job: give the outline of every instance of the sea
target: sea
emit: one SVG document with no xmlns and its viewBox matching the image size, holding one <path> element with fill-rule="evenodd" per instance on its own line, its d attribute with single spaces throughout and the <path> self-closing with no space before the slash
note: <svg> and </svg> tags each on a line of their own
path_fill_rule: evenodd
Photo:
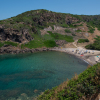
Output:
<svg viewBox="0 0 100 100">
<path fill-rule="evenodd" d="M 76 73 L 79 74 L 83 72 L 83 71 L 87 69 L 88 64 L 82 60 L 74 56 L 63 52 L 51 51 L 47 51 L 43 52 L 30 53 L 22 54 L 6 54 L 0 55 L 0 100 L 34 100 L 32 99 L 39 95 L 46 90 L 59 85 L 68 79 L 71 79 Z"/>
</svg>

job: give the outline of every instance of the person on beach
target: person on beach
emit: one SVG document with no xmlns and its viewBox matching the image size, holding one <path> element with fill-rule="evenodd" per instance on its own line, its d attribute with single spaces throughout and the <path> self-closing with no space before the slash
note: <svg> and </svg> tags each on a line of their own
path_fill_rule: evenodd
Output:
<svg viewBox="0 0 100 100">
<path fill-rule="evenodd" d="M 94 51 L 91 53 L 94 54 Z"/>
</svg>

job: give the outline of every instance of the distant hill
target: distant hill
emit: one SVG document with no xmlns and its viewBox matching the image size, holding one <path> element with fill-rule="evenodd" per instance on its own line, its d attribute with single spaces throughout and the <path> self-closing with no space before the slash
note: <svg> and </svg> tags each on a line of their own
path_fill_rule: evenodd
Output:
<svg viewBox="0 0 100 100">
<path fill-rule="evenodd" d="M 94 15 L 89 16 L 85 15 L 77 15 L 61 13 L 58 13 L 42 9 L 38 10 L 36 10 L 28 11 L 11 18 L 4 20 L 0 20 L 0 47 L 1 47 L 5 45 L 19 46 L 17 47 L 24 48 L 29 48 L 46 47 L 50 47 L 62 45 L 69 42 L 73 42 L 74 40 L 82 38 L 83 39 L 88 39 L 92 44 L 94 41 L 94 37 L 97 35 L 99 35 L 100 25 L 100 15 Z M 62 41 L 64 42 L 61 42 Z M 16 44 L 17 42 L 17 45 Z M 53 45 L 50 45 L 51 44 Z"/>
</svg>

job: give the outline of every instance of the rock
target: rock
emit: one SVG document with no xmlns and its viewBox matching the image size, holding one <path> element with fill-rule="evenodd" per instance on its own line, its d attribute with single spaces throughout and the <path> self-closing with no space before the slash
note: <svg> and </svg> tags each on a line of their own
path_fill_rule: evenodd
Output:
<svg viewBox="0 0 100 100">
<path fill-rule="evenodd" d="M 33 40 L 33 37 L 29 34 L 28 29 L 24 29 L 21 31 L 9 28 L 10 29 L 5 29 L 4 27 L 0 27 L 0 40 L 3 41 L 8 41 L 9 40 L 10 41 L 22 43 L 22 42 L 27 41 L 25 42 Z"/>
<path fill-rule="evenodd" d="M 88 33 L 84 33 L 86 34 L 84 35 L 88 37 L 90 35 Z"/>
<path fill-rule="evenodd" d="M 63 40 L 57 40 L 55 41 L 58 46 L 61 46 L 67 43 L 67 41 Z"/>
</svg>

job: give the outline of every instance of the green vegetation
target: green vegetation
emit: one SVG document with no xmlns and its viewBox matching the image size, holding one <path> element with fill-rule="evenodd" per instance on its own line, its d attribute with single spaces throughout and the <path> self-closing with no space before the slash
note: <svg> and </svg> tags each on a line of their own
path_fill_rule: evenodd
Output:
<svg viewBox="0 0 100 100">
<path fill-rule="evenodd" d="M 4 44 L 5 43 L 0 42 L 0 46 L 1 48 Z"/>
<path fill-rule="evenodd" d="M 94 33 L 95 29 L 92 27 L 87 25 L 87 26 L 89 30 L 88 32 L 90 33 Z"/>
<path fill-rule="evenodd" d="M 76 28 L 77 26 L 78 25 L 69 24 L 69 27 L 72 28 Z"/>
<path fill-rule="evenodd" d="M 53 33 L 50 31 L 47 32 L 52 36 L 50 37 L 52 37 L 56 40 L 66 40 L 68 42 L 73 42 L 74 41 L 72 36 L 62 35 L 57 33 Z"/>
<path fill-rule="evenodd" d="M 81 24 L 79 25 L 77 26 L 84 26 Z"/>
<path fill-rule="evenodd" d="M 55 41 L 51 40 L 48 40 L 44 41 L 45 46 L 48 47 L 53 47 L 57 46 Z"/>
<path fill-rule="evenodd" d="M 18 44 L 18 43 L 13 42 L 9 41 L 4 41 L 6 42 L 0 42 L 0 47 L 4 46 L 5 45 L 9 45 L 16 46 L 17 48 Z"/>
<path fill-rule="evenodd" d="M 25 48 L 26 47 L 32 49 L 33 48 L 46 47 L 53 47 L 57 46 L 55 42 L 55 40 L 65 40 L 69 42 L 73 42 L 73 40 L 74 42 L 73 37 L 65 35 L 62 35 L 57 33 L 53 33 L 50 31 L 47 32 L 50 34 L 46 34 L 42 36 L 37 35 L 37 34 L 33 36 L 34 38 L 35 39 L 25 44 L 23 44 L 22 43 L 21 48 Z"/>
<path fill-rule="evenodd" d="M 72 36 L 76 36 L 77 35 L 72 33 Z"/>
<path fill-rule="evenodd" d="M 60 25 L 63 26 L 61 27 L 68 28 L 68 25 L 65 23 L 64 23 Z"/>
<path fill-rule="evenodd" d="M 55 40 L 50 34 L 46 34 L 41 37 L 45 40 Z"/>
<path fill-rule="evenodd" d="M 79 30 L 76 30 L 75 32 L 79 32 L 78 33 L 83 31 Z"/>
<path fill-rule="evenodd" d="M 71 33 L 71 31 L 67 29 L 65 29 L 66 34 L 67 33 Z"/>
<path fill-rule="evenodd" d="M 78 42 L 79 43 L 89 42 L 89 40 L 87 39 L 79 39 Z"/>
<path fill-rule="evenodd" d="M 95 50 L 100 50 L 100 36 L 97 36 L 95 39 L 95 40 L 93 44 L 88 44 L 90 45 L 85 46 L 85 48 Z"/>
<path fill-rule="evenodd" d="M 70 80 L 65 82 L 58 86 L 53 88 L 50 91 L 49 89 L 44 92 L 43 94 L 38 97 L 38 100 L 52 100 L 50 99 L 59 100 L 79 100 L 83 98 L 85 98 L 85 100 L 86 100 L 86 98 L 90 97 L 97 93 L 98 93 L 98 92 L 100 88 L 100 63 L 97 64 L 93 66 L 91 66 L 79 75 L 75 75 L 75 77 L 74 77 Z"/>
<path fill-rule="evenodd" d="M 40 48 L 45 46 L 43 42 L 44 41 L 40 39 L 38 40 L 33 40 L 25 44 L 23 44 L 22 43 L 21 48 L 25 48 L 26 47 L 32 49 L 32 48 L 36 48 L 40 47 Z"/>
<path fill-rule="evenodd" d="M 26 47 L 31 49 L 34 48 L 49 47 L 53 47 L 57 46 L 55 42 L 56 41 L 50 40 L 44 40 L 41 39 L 37 40 L 33 40 L 25 44 L 23 44 L 22 43 L 21 48 L 25 48 Z"/>
<path fill-rule="evenodd" d="M 5 41 L 4 44 L 9 45 L 16 46 L 17 48 L 18 44 L 18 43 L 7 41 Z"/>
<path fill-rule="evenodd" d="M 54 30 L 54 26 L 51 26 L 53 30 Z"/>
<path fill-rule="evenodd" d="M 40 47 L 45 46 L 44 41 L 51 40 L 53 41 L 58 40 L 66 40 L 68 42 L 73 42 L 73 38 L 71 36 L 63 35 L 56 33 L 48 33 L 51 35 L 47 35 L 41 36 L 41 34 L 40 30 L 41 30 L 49 26 L 51 26 L 54 31 L 54 25 L 61 26 L 65 28 L 71 28 L 75 28 L 79 26 L 82 26 L 81 22 L 83 22 L 87 23 L 87 26 L 89 30 L 88 32 L 93 33 L 94 33 L 95 27 L 97 27 L 100 31 L 100 16 L 98 15 L 91 15 L 93 16 L 89 15 L 88 16 L 86 15 L 76 15 L 70 14 L 58 13 L 50 11 L 43 9 L 39 10 L 33 10 L 25 12 L 14 17 L 12 17 L 8 19 L 0 21 L 0 25 L 1 24 L 6 28 L 4 29 L 9 29 L 7 28 L 18 30 L 20 32 L 22 32 L 23 29 L 27 29 L 28 31 L 34 39 L 34 35 L 38 35 L 39 39 L 43 42 L 39 43 L 42 45 L 38 45 L 39 44 L 38 39 L 36 39 L 32 41 L 29 42 L 29 47 L 27 42 L 27 44 L 23 44 L 22 48 L 26 46 L 27 47 L 31 48 L 35 47 L 39 47 L 40 46 Z M 99 46 L 96 47 L 96 46 L 90 45 L 86 47 L 89 48 L 94 48 L 99 49 Z M 71 33 L 71 31 L 67 29 L 65 31 L 65 32 L 70 33 Z M 77 30 L 76 32 L 82 32 L 81 30 Z M 72 36 L 77 36 L 74 34 L 72 34 Z M 1 43 L 0 46 L 5 45 Z M 96 45 L 97 45 L 96 43 L 98 42 L 95 42 Z M 33 42 L 34 46 L 32 44 Z M 73 17 L 72 19 L 70 18 Z M 13 45 L 12 43 L 11 45 Z"/>
</svg>

